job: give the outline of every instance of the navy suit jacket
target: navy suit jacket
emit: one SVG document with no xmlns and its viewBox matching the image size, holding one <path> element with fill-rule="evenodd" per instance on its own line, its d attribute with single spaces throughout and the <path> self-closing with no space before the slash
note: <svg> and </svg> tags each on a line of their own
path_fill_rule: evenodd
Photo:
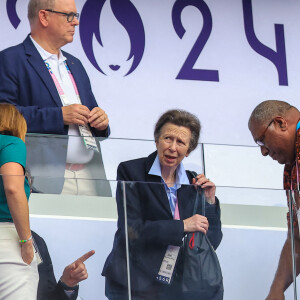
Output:
<svg viewBox="0 0 300 300">
<path fill-rule="evenodd" d="M 7 102 L 16 105 L 27 121 L 28 129 L 28 133 L 61 134 L 67 135 L 68 131 L 68 126 L 64 125 L 61 108 L 62 104 L 58 92 L 41 56 L 28 35 L 23 43 L 6 49 L 0 52 L 0 102 Z M 67 63 L 75 80 L 78 89 L 82 104 L 91 109 L 98 106 L 94 96 L 92 92 L 90 82 L 87 74 L 79 59 L 63 51 L 62 52 L 67 59 Z M 108 136 L 110 130 L 99 131 L 92 129 L 95 136 Z"/>
<path fill-rule="evenodd" d="M 4 102 L 14 104 L 24 116 L 27 122 L 28 133 L 39 133 L 48 134 L 67 135 L 68 131 L 68 126 L 63 124 L 62 108 L 62 103 L 54 83 L 49 73 L 41 56 L 28 35 L 23 43 L 6 49 L 0 52 L 0 102 Z M 34 184 L 35 189 L 47 193 L 60 193 L 62 189 L 64 181 L 64 173 L 66 161 L 68 138 L 43 137 L 29 136 L 26 140 L 26 144 L 28 152 L 27 161 L 27 166 L 30 170 L 33 177 L 36 177 Z M 90 110 L 98 106 L 91 89 L 91 85 L 87 74 L 79 59 L 63 51 L 64 56 L 67 58 L 67 63 L 75 80 L 78 89 L 82 104 L 88 107 Z M 99 137 L 107 137 L 110 133 L 109 126 L 106 130 L 100 131 L 91 128 L 93 135 Z M 103 167 L 102 157 L 100 157 L 97 164 Z M 105 173 L 103 169 L 104 174 L 102 179 L 106 179 Z"/>
<path fill-rule="evenodd" d="M 57 283 L 54 274 L 53 267 L 50 255 L 46 244 L 44 240 L 39 235 L 32 231 L 32 235 L 35 242 L 39 250 L 39 252 L 43 261 L 38 267 L 39 276 L 39 280 L 37 296 L 37 300 L 73 300 L 77 299 L 78 293 L 78 287 L 74 292 L 71 297 L 67 296 L 63 288 L 60 284 L 60 282 Z"/>
<path fill-rule="evenodd" d="M 184 227 L 183 220 L 192 216 L 197 193 L 195 187 L 184 185 L 178 190 L 177 195 L 180 217 L 181 221 L 173 220 L 172 214 L 166 192 L 159 176 L 149 175 L 148 173 L 155 159 L 157 152 L 153 152 L 149 157 L 123 162 L 119 165 L 117 175 L 117 180 L 122 181 L 129 181 L 125 185 L 129 247 L 129 254 L 131 281 L 131 286 L 133 290 L 140 291 L 151 288 L 152 285 L 157 285 L 155 278 L 158 273 L 168 245 L 173 245 L 182 246 L 182 240 L 184 236 Z M 114 240 L 113 248 L 106 261 L 102 273 L 102 275 L 126 287 L 127 285 L 127 276 L 125 242 L 125 227 L 123 197 L 123 185 L 120 181 L 117 188 L 118 228 Z M 216 250 L 222 238 L 219 201 L 216 198 L 216 204 L 212 205 L 206 204 L 205 214 L 209 222 L 209 229 L 207 234 L 211 242 Z M 179 257 L 176 268 L 178 272 L 182 269 L 182 257 Z M 196 213 L 203 215 L 203 210 L 200 202 Z M 192 172 L 186 171 L 190 182 L 194 176 Z"/>
</svg>

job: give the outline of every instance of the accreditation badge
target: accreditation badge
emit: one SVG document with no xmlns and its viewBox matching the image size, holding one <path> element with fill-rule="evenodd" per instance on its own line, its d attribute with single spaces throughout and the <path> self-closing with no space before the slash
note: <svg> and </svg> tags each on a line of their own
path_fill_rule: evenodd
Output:
<svg viewBox="0 0 300 300">
<path fill-rule="evenodd" d="M 82 137 L 83 137 L 84 143 L 87 149 L 92 150 L 99 152 L 99 150 L 97 146 L 95 138 L 94 138 L 90 129 L 88 125 L 79 125 L 79 130 Z"/>
<path fill-rule="evenodd" d="M 172 278 L 178 256 L 180 250 L 180 246 L 177 246 L 169 245 L 167 249 L 163 260 L 159 271 L 157 277 L 156 275 L 156 280 L 165 284 L 171 284 Z"/>
</svg>

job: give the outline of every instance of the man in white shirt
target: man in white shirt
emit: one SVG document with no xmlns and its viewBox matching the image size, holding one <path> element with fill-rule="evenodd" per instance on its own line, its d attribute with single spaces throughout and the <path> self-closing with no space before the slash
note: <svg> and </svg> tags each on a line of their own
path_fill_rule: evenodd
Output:
<svg viewBox="0 0 300 300">
<path fill-rule="evenodd" d="M 28 15 L 31 29 L 31 33 L 22 44 L 0 51 L 0 102 L 7 102 L 16 105 L 27 121 L 29 133 L 48 133 L 62 135 L 69 135 L 69 139 L 57 139 L 31 137 L 27 138 L 28 146 L 28 165 L 35 180 L 35 189 L 49 193 L 65 193 L 94 195 L 99 193 L 99 182 L 106 178 L 99 146 L 93 137 L 107 137 L 110 133 L 107 114 L 98 105 L 92 92 L 90 82 L 86 72 L 79 60 L 73 56 L 61 50 L 62 46 L 73 41 L 75 27 L 79 25 L 77 9 L 74 0 L 29 0 Z M 110 188 L 102 186 L 101 194 L 110 194 Z M 73 178 L 64 181 L 62 177 Z M 99 180 L 97 185 L 95 180 L 93 178 Z"/>
</svg>

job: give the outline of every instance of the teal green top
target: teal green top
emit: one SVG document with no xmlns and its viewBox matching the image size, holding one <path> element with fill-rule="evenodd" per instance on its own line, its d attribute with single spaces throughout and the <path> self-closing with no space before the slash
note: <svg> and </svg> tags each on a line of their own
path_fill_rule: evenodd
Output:
<svg viewBox="0 0 300 300">
<path fill-rule="evenodd" d="M 26 148 L 25 144 L 22 140 L 17 137 L 6 135 L 0 135 L 0 167 L 6 163 L 10 162 L 14 162 L 18 163 L 23 166 L 25 174 L 26 158 Z M 10 212 L 8 207 L 3 184 L 2 176 L 0 176 L 0 222 L 13 222 Z M 30 190 L 29 184 L 27 178 L 25 178 L 24 183 L 24 187 L 27 198 L 29 200 Z"/>
</svg>

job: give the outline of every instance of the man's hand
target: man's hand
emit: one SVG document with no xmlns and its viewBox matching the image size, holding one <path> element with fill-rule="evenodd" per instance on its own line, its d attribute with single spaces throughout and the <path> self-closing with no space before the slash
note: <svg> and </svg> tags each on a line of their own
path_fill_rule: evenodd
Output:
<svg viewBox="0 0 300 300">
<path fill-rule="evenodd" d="M 183 219 L 184 225 L 184 232 L 195 232 L 200 231 L 206 234 L 208 229 L 209 225 L 208 221 L 206 217 L 198 214 L 196 214 L 191 217 L 184 220 Z"/>
<path fill-rule="evenodd" d="M 88 122 L 89 122 L 91 127 L 93 127 L 98 130 L 105 130 L 108 126 L 109 120 L 107 115 L 105 112 L 105 111 L 98 107 L 96 107 L 91 110 L 91 111 L 88 118 Z"/>
<path fill-rule="evenodd" d="M 65 125 L 69 125 L 74 124 L 79 125 L 83 125 L 87 123 L 90 114 L 90 110 L 85 106 L 80 104 L 73 104 L 66 106 L 62 107 L 63 120 Z"/>
<path fill-rule="evenodd" d="M 204 174 L 197 175 L 195 179 L 194 177 L 192 182 L 193 184 L 201 186 L 204 190 L 205 197 L 207 202 L 211 204 L 214 204 L 215 202 L 215 194 L 216 188 L 214 183 L 204 176 Z"/>
<path fill-rule="evenodd" d="M 63 272 L 63 274 L 60 280 L 68 286 L 71 287 L 75 286 L 80 282 L 88 278 L 88 274 L 84 262 L 93 255 L 94 255 L 95 251 L 91 250 L 79 258 L 74 262 L 66 267 Z"/>
</svg>

